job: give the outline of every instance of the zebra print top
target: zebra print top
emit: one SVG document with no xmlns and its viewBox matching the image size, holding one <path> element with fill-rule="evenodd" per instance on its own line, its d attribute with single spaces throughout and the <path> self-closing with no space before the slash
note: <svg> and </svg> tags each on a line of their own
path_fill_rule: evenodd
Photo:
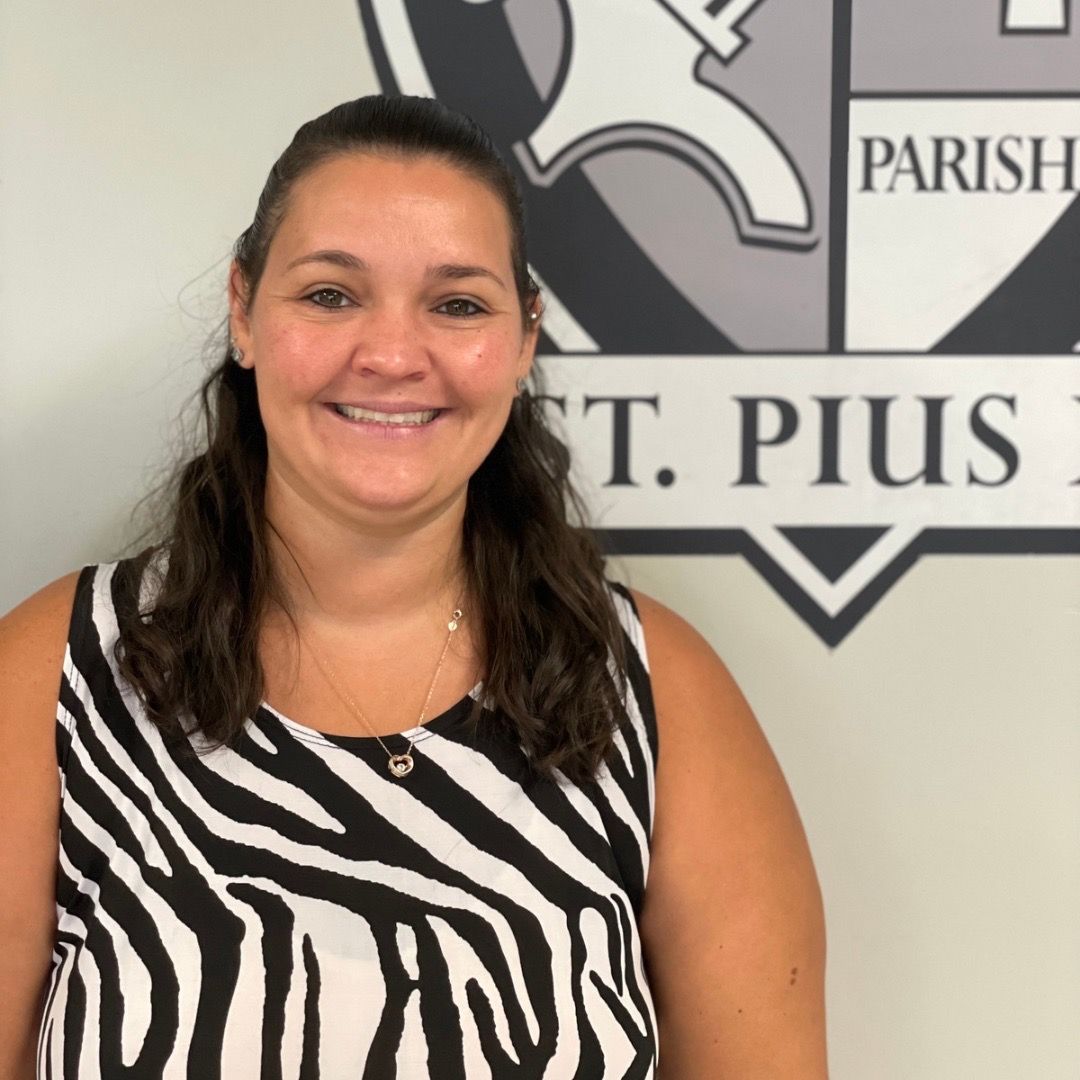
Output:
<svg viewBox="0 0 1080 1080">
<path fill-rule="evenodd" d="M 418 730 L 416 767 L 406 782 L 392 778 L 375 739 L 321 734 L 261 706 L 238 743 L 193 755 L 168 748 L 115 668 L 116 610 L 123 597 L 116 563 L 83 569 L 78 584 L 57 714 L 57 743 L 62 792 L 57 892 L 58 928 L 38 1051 L 38 1076 L 52 1078 L 374 1078 L 652 1078 L 658 1054 L 655 1016 L 637 929 L 649 859 L 657 737 L 640 622 L 627 591 L 611 586 L 629 644 L 629 723 L 617 737 L 618 753 L 595 781 L 580 786 L 533 777 L 520 747 L 491 734 L 467 734 L 468 697 Z"/>
</svg>

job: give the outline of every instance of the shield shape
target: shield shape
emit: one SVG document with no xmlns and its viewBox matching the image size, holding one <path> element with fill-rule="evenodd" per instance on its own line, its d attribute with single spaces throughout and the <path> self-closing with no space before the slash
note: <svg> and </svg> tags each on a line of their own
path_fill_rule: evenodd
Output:
<svg viewBox="0 0 1080 1080">
<path fill-rule="evenodd" d="M 1080 41 L 1060 0 L 1005 0 L 991 13 L 984 1 L 866 0 L 853 26 L 850 0 L 446 0 L 359 0 L 362 20 L 383 90 L 434 96 L 472 115 L 488 130 L 522 186 L 529 226 L 531 261 L 548 302 L 543 341 L 554 403 L 576 455 L 592 476 L 602 524 L 614 549 L 626 553 L 739 553 L 748 559 L 827 643 L 838 644 L 922 553 L 1080 551 L 1076 490 L 1080 459 L 1075 349 L 1080 348 Z"/>
</svg>

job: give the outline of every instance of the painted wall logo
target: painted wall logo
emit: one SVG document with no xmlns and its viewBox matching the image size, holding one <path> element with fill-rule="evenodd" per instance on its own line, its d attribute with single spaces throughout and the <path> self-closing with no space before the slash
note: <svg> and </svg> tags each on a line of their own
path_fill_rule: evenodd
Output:
<svg viewBox="0 0 1080 1080">
<path fill-rule="evenodd" d="M 489 130 L 521 182 L 527 203 L 532 263 L 548 300 L 543 347 L 552 400 L 616 551 L 743 554 L 826 643 L 841 642 L 920 554 L 1080 552 L 1080 38 L 1067 0 L 1004 0 L 994 11 L 982 0 L 859 0 L 855 20 L 847 0 L 359 0 L 363 25 L 384 90 L 435 96 L 472 114 Z"/>
</svg>

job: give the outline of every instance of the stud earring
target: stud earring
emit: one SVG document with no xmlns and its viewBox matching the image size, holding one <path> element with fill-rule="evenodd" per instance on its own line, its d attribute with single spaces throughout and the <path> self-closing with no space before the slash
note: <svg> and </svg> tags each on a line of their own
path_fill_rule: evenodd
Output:
<svg viewBox="0 0 1080 1080">
<path fill-rule="evenodd" d="M 230 343 L 228 354 L 230 360 L 235 363 L 240 364 L 244 357 L 244 352 L 232 340 Z"/>
<path fill-rule="evenodd" d="M 516 396 L 521 396 L 526 390 L 526 381 L 524 377 L 519 377 L 516 381 Z"/>
</svg>

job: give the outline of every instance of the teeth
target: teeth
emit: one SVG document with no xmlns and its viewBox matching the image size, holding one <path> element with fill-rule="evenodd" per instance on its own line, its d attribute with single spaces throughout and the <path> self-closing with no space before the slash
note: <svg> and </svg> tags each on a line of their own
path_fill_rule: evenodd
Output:
<svg viewBox="0 0 1080 1080">
<path fill-rule="evenodd" d="M 406 425 L 418 425 L 428 423 L 438 415 L 439 410 L 436 409 L 405 413 L 386 413 L 335 403 L 334 408 L 341 415 L 354 420 L 363 420 L 387 424 Z"/>
</svg>

